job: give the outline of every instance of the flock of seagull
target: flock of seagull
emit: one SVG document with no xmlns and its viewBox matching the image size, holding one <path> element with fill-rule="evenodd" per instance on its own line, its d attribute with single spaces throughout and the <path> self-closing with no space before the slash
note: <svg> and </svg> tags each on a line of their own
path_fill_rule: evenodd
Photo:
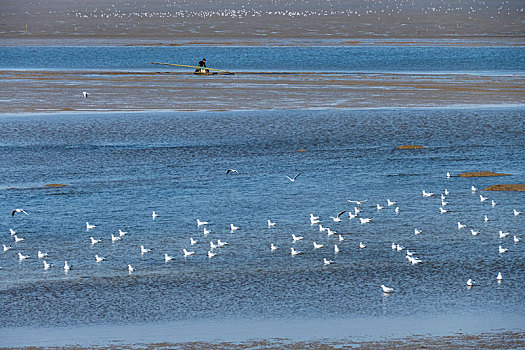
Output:
<svg viewBox="0 0 525 350">
<path fill-rule="evenodd" d="M 354 205 L 352 210 L 344 210 L 330 218 L 334 224 L 342 222 L 343 217 L 347 216 L 349 220 L 358 219 L 361 226 L 372 222 L 372 218 L 363 216 L 363 206 L 366 200 L 347 200 Z M 329 239 L 336 239 L 336 243 L 331 242 L 334 257 L 340 253 L 341 249 L 338 245 L 345 240 L 344 234 L 339 234 L 321 222 L 320 217 L 311 213 L 309 219 L 311 226 L 317 226 L 320 233 L 325 233 Z M 405 257 L 410 264 L 417 265 L 423 262 L 414 252 L 394 241 L 391 246 L 392 251 L 405 252 Z M 215 241 L 210 239 L 207 254 L 208 259 L 214 258 L 224 246 L 228 246 L 228 242 L 219 239 Z M 302 250 L 296 249 L 295 243 L 303 241 L 304 237 L 292 233 L 290 252 L 292 257 L 303 254 Z M 386 205 L 377 204 L 371 207 L 378 211 L 392 207 L 395 214 L 400 213 L 398 203 L 387 198 Z M 447 208 L 448 204 L 447 197 L 450 192 L 446 189 L 439 195 L 442 201 L 438 211 L 442 214 L 450 212 Z M 187 258 L 195 254 L 195 250 L 191 250 L 199 241 L 189 236 L 189 247 L 182 249 L 183 257 Z M 208 221 L 196 219 L 197 228 L 202 231 L 202 235 L 206 238 L 211 232 Z M 42 261 L 43 270 L 48 270 L 54 266 L 47 262 L 48 252 L 37 251 L 37 259 Z M 115 244 L 126 236 L 128 232 L 119 229 L 117 234 L 111 234 L 111 243 Z M 15 247 L 19 249 L 18 244 L 24 241 L 24 238 L 20 237 L 15 230 L 10 229 L 10 235 L 14 241 Z M 469 228 L 472 236 L 477 236 L 480 232 L 458 221 L 457 226 L 458 231 Z M 91 247 L 101 243 L 103 239 L 90 236 L 89 241 Z M 11 216 L 24 214 L 30 216 L 24 209 L 18 208 L 12 211 Z M 381 287 L 384 293 L 389 294 L 395 292 L 394 288 L 382 284 Z M 312 245 L 314 251 L 325 248 L 325 244 L 318 243 L 313 240 Z M 20 262 L 29 259 L 32 255 L 25 255 L 20 250 L 17 254 Z M 151 252 L 151 248 L 140 245 L 140 255 L 142 256 Z M 68 273 L 72 267 L 66 259 L 63 264 L 64 274 Z M 94 260 L 96 264 L 102 263 L 106 258 L 95 253 Z M 231 223 L 228 230 L 232 235 L 241 228 Z M 164 251 L 163 258 L 166 264 L 175 258 Z M 438 196 L 435 193 L 422 190 L 423 198 Z M 97 226 L 86 222 L 85 227 L 87 232 L 95 230 Z M 325 257 L 322 262 L 323 266 L 328 266 L 336 262 Z M 469 289 L 478 284 L 472 279 L 468 279 L 466 284 Z M 268 230 L 276 227 L 277 223 L 268 219 L 267 224 Z M 279 249 L 275 243 L 271 243 L 268 250 L 272 253 Z M 14 248 L 10 245 L 2 244 L 4 254 Z M 295 183 L 301 173 L 293 177 L 285 176 L 291 183 Z M 505 254 L 509 249 L 499 245 L 498 250 L 499 254 Z M 504 239 L 511 234 L 500 230 L 499 239 Z M 156 211 L 152 211 L 151 217 L 154 222 L 160 215 Z M 136 269 L 129 263 L 127 267 L 129 275 L 133 273 Z M 228 169 L 226 174 L 235 175 L 240 173 L 234 169 Z M 481 203 L 488 202 L 488 198 L 480 194 L 479 198 Z M 498 272 L 496 279 L 500 283 L 503 278 L 501 272 Z M 513 243 L 518 243 L 521 239 L 513 234 Z M 359 249 L 366 249 L 366 243 L 359 242 Z M 513 216 L 522 215 L 520 211 L 513 209 Z M 489 204 L 493 208 L 498 204 L 492 199 Z M 419 235 L 422 231 L 415 227 L 414 234 Z M 472 185 L 471 190 L 474 195 L 477 189 Z M 483 221 L 489 221 L 486 214 Z M 447 173 L 446 177 L 450 179 L 451 175 Z"/>
</svg>

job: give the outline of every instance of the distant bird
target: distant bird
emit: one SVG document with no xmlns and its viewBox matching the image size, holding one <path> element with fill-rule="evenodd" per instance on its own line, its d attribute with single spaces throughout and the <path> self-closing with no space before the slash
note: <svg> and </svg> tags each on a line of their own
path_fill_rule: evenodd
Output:
<svg viewBox="0 0 525 350">
<path fill-rule="evenodd" d="M 353 218 L 357 217 L 357 214 L 355 214 L 349 211 L 348 213 L 349 219 L 353 219 Z"/>
<path fill-rule="evenodd" d="M 227 175 L 229 174 L 233 174 L 231 175 L 235 174 L 239 174 L 237 170 L 233 169 L 228 169 L 226 173 Z"/>
<path fill-rule="evenodd" d="M 25 240 L 24 239 L 24 238 L 19 237 L 16 235 L 14 235 L 13 238 L 15 239 L 15 243 L 17 243 Z"/>
<path fill-rule="evenodd" d="M 129 233 L 124 231 L 123 232 L 120 228 L 118 231 L 119 231 L 119 236 L 122 237 L 126 235 L 127 234 Z"/>
<path fill-rule="evenodd" d="M 495 207 L 497 203 L 493 200 L 491 200 L 491 206 L 494 208 Z"/>
<path fill-rule="evenodd" d="M 133 266 L 129 264 L 127 265 L 128 267 L 128 273 L 130 274 L 136 270 L 132 267 Z"/>
<path fill-rule="evenodd" d="M 517 216 L 521 214 L 521 211 L 519 211 L 515 209 L 513 209 L 513 212 L 514 216 Z"/>
<path fill-rule="evenodd" d="M 292 247 L 291 249 L 290 247 L 291 253 L 291 255 L 294 256 L 302 253 L 301 252 L 301 251 L 296 250 Z"/>
<path fill-rule="evenodd" d="M 152 219 L 154 220 L 160 215 L 158 214 L 154 211 L 152 211 Z"/>
<path fill-rule="evenodd" d="M 275 227 L 276 223 L 277 222 L 270 222 L 272 221 L 268 219 L 267 222 L 267 224 L 268 228 Z"/>
<path fill-rule="evenodd" d="M 328 230 L 328 228 L 324 227 L 320 224 L 319 225 L 319 232 L 324 232 Z"/>
<path fill-rule="evenodd" d="M 297 236 L 294 234 L 290 235 L 292 236 L 293 242 L 294 243 L 303 239 L 303 236 Z"/>
<path fill-rule="evenodd" d="M 6 246 L 4 243 L 3 246 L 3 251 L 6 252 L 11 249 L 13 248 L 10 246 Z"/>
<path fill-rule="evenodd" d="M 217 254 L 218 253 L 214 253 L 210 251 L 209 250 L 207 254 L 209 259 L 210 259 L 216 256 Z"/>
<path fill-rule="evenodd" d="M 338 254 L 340 251 L 339 247 L 336 245 L 334 245 L 334 254 Z"/>
<path fill-rule="evenodd" d="M 396 250 L 397 245 L 395 245 L 397 244 L 393 242 L 391 246 L 392 250 Z"/>
<path fill-rule="evenodd" d="M 387 206 L 392 206 L 396 204 L 398 202 L 392 201 L 389 199 L 387 199 Z"/>
<path fill-rule="evenodd" d="M 361 242 L 359 244 L 359 248 L 362 249 L 366 248 L 366 245 Z"/>
<path fill-rule="evenodd" d="M 205 228 L 204 226 L 203 231 L 204 236 L 208 235 L 211 231 L 211 230 L 206 229 L 206 226 Z"/>
<path fill-rule="evenodd" d="M 12 212 L 12 218 L 15 214 L 16 213 L 23 213 L 27 215 L 30 215 L 27 212 L 22 209 L 18 208 L 20 209 L 14 209 Z"/>
<path fill-rule="evenodd" d="M 10 233 L 11 237 L 12 236 L 16 235 L 16 231 L 12 230 L 14 229 L 9 229 Z"/>
<path fill-rule="evenodd" d="M 415 229 L 414 230 L 414 234 L 417 235 L 421 233 L 421 230 L 418 230 L 417 228 Z"/>
<path fill-rule="evenodd" d="M 285 177 L 288 179 L 293 183 L 295 182 L 297 178 L 302 174 L 300 173 L 299 173 L 292 178 L 288 176 Z"/>
<path fill-rule="evenodd" d="M 189 256 L 193 255 L 196 253 L 193 251 L 188 251 L 185 249 L 183 249 L 184 256 L 185 258 Z"/>
<path fill-rule="evenodd" d="M 65 261 L 64 264 L 64 270 L 66 274 L 71 268 L 67 261 Z"/>
<path fill-rule="evenodd" d="M 48 256 L 48 254 L 47 253 L 43 253 L 40 251 L 37 252 L 38 259 L 42 259 Z"/>
<path fill-rule="evenodd" d="M 448 180 L 451 176 L 449 172 L 446 173 L 446 177 Z"/>
<path fill-rule="evenodd" d="M 86 98 L 91 94 L 85 91 L 82 92 L 82 93 L 85 98 Z"/>
<path fill-rule="evenodd" d="M 140 247 L 141 253 L 141 255 L 145 255 L 144 254 L 149 252 L 152 250 L 150 249 L 145 248 L 142 244 Z"/>
<path fill-rule="evenodd" d="M 378 211 L 383 209 L 383 208 L 380 204 L 376 204 L 376 208 Z"/>
<path fill-rule="evenodd" d="M 449 193 L 448 189 L 445 189 L 444 192 L 445 196 L 449 195 Z"/>
<path fill-rule="evenodd" d="M 467 226 L 462 224 L 458 221 L 457 224 L 458 230 L 460 230 L 465 227 Z"/>
<path fill-rule="evenodd" d="M 47 270 L 52 266 L 44 260 L 43 261 L 43 266 L 44 270 Z"/>
<path fill-rule="evenodd" d="M 217 240 L 217 244 L 220 248 L 221 247 L 228 245 L 228 244 L 227 242 L 223 242 L 219 239 Z"/>
<path fill-rule="evenodd" d="M 471 229 L 471 233 L 474 237 L 475 236 L 479 234 L 479 231 L 474 231 L 476 230 Z"/>
<path fill-rule="evenodd" d="M 166 253 L 164 255 L 164 259 L 166 263 L 172 260 L 173 258 L 174 257 L 170 256 Z"/>
<path fill-rule="evenodd" d="M 471 188 L 471 190 L 473 193 L 477 191 L 477 188 L 476 187 L 472 185 Z"/>
<path fill-rule="evenodd" d="M 213 244 L 213 241 L 210 241 L 210 249 L 212 250 L 218 248 L 218 244 L 217 246 L 214 242 Z"/>
<path fill-rule="evenodd" d="M 105 260 L 105 258 L 103 257 L 101 257 L 97 255 L 95 255 L 95 259 L 97 263 L 99 263 Z"/>
<path fill-rule="evenodd" d="M 439 209 L 441 214 L 445 213 L 450 212 L 449 210 L 445 209 L 444 210 L 441 206 Z"/>
<path fill-rule="evenodd" d="M 482 196 L 480 193 L 479 198 L 480 196 L 480 202 L 483 202 L 487 200 L 489 198 Z"/>
<path fill-rule="evenodd" d="M 394 211 L 396 215 L 397 214 L 398 214 L 400 210 L 399 207 L 396 207 Z"/>
<path fill-rule="evenodd" d="M 122 239 L 121 238 L 120 236 L 115 236 L 112 234 L 111 233 L 111 237 L 112 243 L 113 243 Z"/>
<path fill-rule="evenodd" d="M 518 243 L 520 241 L 520 237 L 519 239 L 518 237 L 514 235 L 513 237 L 514 243 Z M 5 252 L 5 247 L 4 250 Z"/>
<path fill-rule="evenodd" d="M 443 207 L 447 205 L 448 204 L 450 203 L 448 202 L 447 202 L 442 199 L 441 202 L 441 206 Z"/>
<path fill-rule="evenodd" d="M 486 214 L 484 217 L 484 221 L 487 222 L 489 221 L 488 217 Z"/>
<path fill-rule="evenodd" d="M 471 280 L 473 279 L 468 279 L 467 282 L 467 286 L 470 287 L 471 287 L 476 285 L 475 281 Z"/>
<path fill-rule="evenodd" d="M 233 233 L 237 230 L 239 230 L 239 227 L 234 225 L 235 224 L 230 224 L 230 232 Z"/>
<path fill-rule="evenodd" d="M 365 203 L 367 200 L 356 201 L 352 200 L 346 200 L 351 203 L 355 203 L 359 206 L 361 207 L 363 203 Z"/>
<path fill-rule="evenodd" d="M 277 245 L 276 247 L 272 242 L 270 247 L 272 252 L 273 252 L 278 249 Z"/>
<path fill-rule="evenodd" d="M 344 237 L 341 235 L 339 235 L 338 238 L 339 242 L 340 242 L 344 241 Z"/>
<path fill-rule="evenodd" d="M 317 220 L 321 219 L 320 218 L 319 216 L 315 216 L 314 214 L 310 213 L 310 221 Z"/>
<path fill-rule="evenodd" d="M 192 246 L 198 243 L 198 241 L 194 240 L 191 236 L 190 239 L 190 245 Z"/>
<path fill-rule="evenodd" d="M 403 245 L 396 244 L 396 249 L 397 251 L 401 251 L 406 247 L 401 246 Z"/>
<path fill-rule="evenodd" d="M 394 289 L 389 287 L 386 287 L 386 286 L 382 284 L 381 287 L 383 291 L 383 292 L 388 294 L 394 292 Z"/>
<path fill-rule="evenodd" d="M 338 213 L 336 217 L 330 216 L 333 220 L 335 222 L 339 222 L 343 221 L 341 219 L 341 215 L 343 215 L 346 211 L 346 210 L 344 211 L 340 211 L 342 212 Z"/>
<path fill-rule="evenodd" d="M 90 237 L 91 243 L 91 245 L 94 245 L 102 241 L 100 240 L 102 239 L 95 239 L 92 237 Z"/>
<path fill-rule="evenodd" d="M 332 236 L 336 234 L 336 232 L 331 230 L 330 228 L 326 228 L 327 234 L 328 236 Z"/>
<path fill-rule="evenodd" d="M 406 251 L 406 255 L 409 256 L 413 256 L 414 253 L 410 251 L 407 249 Z"/>
<path fill-rule="evenodd" d="M 95 225 L 90 225 L 89 222 L 86 222 L 86 231 L 90 231 L 88 230 L 93 229 L 97 226 Z"/>
<path fill-rule="evenodd" d="M 18 255 L 20 261 L 22 261 L 27 259 L 31 256 L 27 255 L 24 255 L 19 252 Z"/>
<path fill-rule="evenodd" d="M 509 232 L 505 233 L 504 232 L 500 230 L 499 233 L 499 238 L 502 239 L 509 235 L 510 234 Z"/>
<path fill-rule="evenodd" d="M 332 260 L 328 260 L 325 258 L 323 258 L 323 265 L 326 266 L 334 263 L 334 261 Z"/>
<path fill-rule="evenodd" d="M 315 242 L 313 242 L 314 251 L 316 249 L 320 249 L 324 247 L 324 245 L 322 244 L 318 244 Z"/>
<path fill-rule="evenodd" d="M 424 190 L 422 190 L 422 193 L 423 197 L 429 197 L 434 195 L 434 193 L 432 192 L 427 192 Z"/>
<path fill-rule="evenodd" d="M 366 224 L 364 223 L 369 223 L 371 222 L 371 218 L 359 218 L 360 220 L 361 225 Z"/>
<path fill-rule="evenodd" d="M 508 251 L 508 249 L 504 248 L 500 245 L 499 248 L 499 254 L 502 254 Z"/>
<path fill-rule="evenodd" d="M 497 280 L 499 284 L 502 280 L 502 276 L 501 272 L 498 272 L 497 279 Z"/>
<path fill-rule="evenodd" d="M 200 221 L 200 219 L 197 219 L 197 227 L 204 226 L 202 225 L 206 225 L 209 223 L 206 221 Z"/>
</svg>

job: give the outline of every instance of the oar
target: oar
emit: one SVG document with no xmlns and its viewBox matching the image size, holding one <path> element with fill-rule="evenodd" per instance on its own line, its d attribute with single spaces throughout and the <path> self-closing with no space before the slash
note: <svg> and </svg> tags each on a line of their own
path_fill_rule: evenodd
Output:
<svg viewBox="0 0 525 350">
<path fill-rule="evenodd" d="M 182 67 L 193 68 L 200 69 L 204 67 L 197 66 L 185 65 L 177 64 L 163 63 L 151 62 L 151 64 L 166 65 Z M 233 75 L 234 73 L 228 71 L 217 69 L 209 68 L 205 67 L 205 69 L 222 72 Z"/>
</svg>

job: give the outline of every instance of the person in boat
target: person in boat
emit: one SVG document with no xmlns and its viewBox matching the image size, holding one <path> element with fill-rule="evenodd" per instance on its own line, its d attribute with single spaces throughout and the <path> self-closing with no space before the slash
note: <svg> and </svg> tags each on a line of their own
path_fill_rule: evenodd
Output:
<svg viewBox="0 0 525 350">
<path fill-rule="evenodd" d="M 206 73 L 210 71 L 207 69 L 206 68 L 206 58 L 203 58 L 198 64 L 200 68 L 195 71 L 198 72 L 206 72 Z"/>
</svg>

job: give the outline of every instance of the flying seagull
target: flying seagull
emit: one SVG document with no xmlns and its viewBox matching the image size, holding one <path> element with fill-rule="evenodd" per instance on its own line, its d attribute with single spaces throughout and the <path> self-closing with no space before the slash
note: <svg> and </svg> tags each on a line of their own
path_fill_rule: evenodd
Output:
<svg viewBox="0 0 525 350">
<path fill-rule="evenodd" d="M 239 174 L 239 172 L 237 170 L 233 169 L 228 169 L 226 173 L 226 175 L 231 174 L 229 173 L 234 174 Z"/>
<path fill-rule="evenodd" d="M 297 177 L 301 175 L 301 173 L 299 173 L 292 178 L 288 176 L 285 177 L 288 179 L 293 183 L 296 181 Z"/>
<path fill-rule="evenodd" d="M 91 94 L 85 91 L 83 91 L 83 96 L 86 98 Z"/>
<path fill-rule="evenodd" d="M 12 218 L 15 214 L 16 213 L 23 213 L 27 215 L 30 215 L 22 209 L 18 208 L 19 209 L 14 209 L 12 212 Z"/>
</svg>

